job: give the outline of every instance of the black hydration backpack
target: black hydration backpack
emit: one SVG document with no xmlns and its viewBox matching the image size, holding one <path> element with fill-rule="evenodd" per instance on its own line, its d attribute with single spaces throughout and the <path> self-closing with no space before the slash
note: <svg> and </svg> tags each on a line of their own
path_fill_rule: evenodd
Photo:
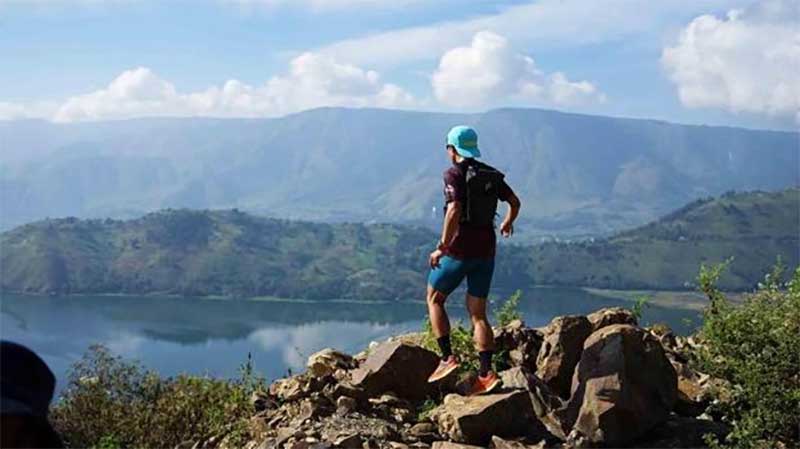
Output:
<svg viewBox="0 0 800 449">
<path fill-rule="evenodd" d="M 499 188 L 504 178 L 504 174 L 492 167 L 478 161 L 472 160 L 467 162 L 465 169 L 466 191 L 466 201 L 460 222 L 471 226 L 482 227 L 493 227 L 499 198 Z"/>
</svg>

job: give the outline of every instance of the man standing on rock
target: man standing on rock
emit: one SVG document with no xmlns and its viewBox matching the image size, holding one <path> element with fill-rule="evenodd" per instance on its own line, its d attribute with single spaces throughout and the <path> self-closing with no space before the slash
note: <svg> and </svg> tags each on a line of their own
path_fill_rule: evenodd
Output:
<svg viewBox="0 0 800 449">
<path fill-rule="evenodd" d="M 494 222 L 498 201 L 507 202 L 510 206 L 500 226 L 500 233 L 507 238 L 513 233 L 513 223 L 519 213 L 520 201 L 504 180 L 504 175 L 497 170 L 476 160 L 481 155 L 477 144 L 478 136 L 474 129 L 466 126 L 455 126 L 447 135 L 446 150 L 453 166 L 444 172 L 445 215 L 441 238 L 435 251 L 430 254 L 429 261 L 431 268 L 427 290 L 427 302 L 432 328 L 442 353 L 441 363 L 429 378 L 429 382 L 435 382 L 445 377 L 458 367 L 458 361 L 452 353 L 450 341 L 450 324 L 444 305 L 449 294 L 456 289 L 466 276 L 467 282 L 466 305 L 472 321 L 475 343 L 480 359 L 479 375 L 469 394 L 479 394 L 489 392 L 499 384 L 499 380 L 492 368 L 492 358 L 494 347 L 493 333 L 486 314 L 487 300 L 494 268 L 496 241 Z"/>
</svg>

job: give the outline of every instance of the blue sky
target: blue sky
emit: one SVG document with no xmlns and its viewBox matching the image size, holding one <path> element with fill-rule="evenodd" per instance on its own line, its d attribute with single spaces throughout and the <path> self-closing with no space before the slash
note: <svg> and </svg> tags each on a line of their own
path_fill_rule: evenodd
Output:
<svg viewBox="0 0 800 449">
<path fill-rule="evenodd" d="M 0 0 L 0 119 L 38 117 L 59 121 L 99 120 L 158 115 L 276 116 L 325 105 L 390 107 L 442 111 L 479 111 L 502 106 L 527 106 L 610 115 L 663 119 L 678 122 L 786 129 L 796 128 L 800 103 L 800 5 L 792 0 L 675 0 L 659 2 L 624 0 L 540 0 L 536 1 L 376 0 Z"/>
</svg>

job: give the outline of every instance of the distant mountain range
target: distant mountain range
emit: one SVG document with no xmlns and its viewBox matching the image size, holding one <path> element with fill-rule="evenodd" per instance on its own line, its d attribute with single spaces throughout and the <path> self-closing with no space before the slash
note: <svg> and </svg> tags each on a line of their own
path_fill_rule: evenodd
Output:
<svg viewBox="0 0 800 449">
<path fill-rule="evenodd" d="M 83 220 L 72 218 L 40 221 L 0 234 L 0 287 L 1 291 L 48 294 L 101 293 L 244 297 L 265 296 L 316 299 L 406 300 L 423 298 L 427 256 L 438 236 L 426 228 L 387 224 L 333 224 L 300 222 L 258 217 L 237 211 L 164 210 L 133 220 Z M 725 289 L 751 289 L 780 255 L 786 266 L 795 267 L 800 263 L 800 189 L 790 189 L 779 192 L 730 193 L 716 199 L 698 200 L 650 224 L 609 238 L 570 243 L 550 242 L 534 246 L 504 245 L 499 248 L 495 274 L 496 291 L 543 285 L 582 286 L 621 289 L 690 289 L 701 263 L 718 263 L 733 257 L 733 264 L 720 283 Z"/>
<path fill-rule="evenodd" d="M 598 235 L 638 226 L 698 198 L 735 190 L 776 190 L 800 185 L 798 133 L 681 125 L 649 120 L 613 118 L 531 109 L 501 109 L 479 114 L 455 114 L 367 109 L 323 108 L 275 119 L 144 119 L 59 125 L 42 121 L 0 121 L 0 191 L 2 198 L 0 225 L 3 229 L 42 218 L 69 216 L 131 218 L 162 208 L 234 208 L 271 217 L 319 221 L 398 222 L 431 225 L 441 220 L 441 174 L 447 166 L 443 136 L 452 125 L 464 123 L 477 127 L 485 160 L 503 170 L 523 201 L 522 220 L 527 237 Z"/>
</svg>

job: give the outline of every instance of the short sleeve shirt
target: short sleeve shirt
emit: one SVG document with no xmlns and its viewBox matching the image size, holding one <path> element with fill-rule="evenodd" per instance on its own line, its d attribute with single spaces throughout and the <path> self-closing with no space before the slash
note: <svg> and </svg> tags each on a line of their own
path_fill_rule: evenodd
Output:
<svg viewBox="0 0 800 449">
<path fill-rule="evenodd" d="M 449 256 L 461 259 L 470 258 L 478 258 L 489 259 L 494 257 L 496 248 L 496 235 L 493 227 L 477 227 L 466 224 L 460 224 L 453 240 L 447 251 Z M 454 165 L 443 173 L 445 205 L 453 201 L 457 201 L 464 205 L 466 200 L 466 169 L 468 161 L 465 161 Z M 504 180 L 498 188 L 498 196 L 500 201 L 507 201 L 513 192 Z"/>
</svg>

